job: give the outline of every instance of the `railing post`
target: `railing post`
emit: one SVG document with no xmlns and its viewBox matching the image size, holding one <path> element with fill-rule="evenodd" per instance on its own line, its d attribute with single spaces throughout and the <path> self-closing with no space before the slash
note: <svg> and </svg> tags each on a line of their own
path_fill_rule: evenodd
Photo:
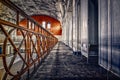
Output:
<svg viewBox="0 0 120 80">
<path fill-rule="evenodd" d="M 30 46 L 30 40 L 28 35 L 27 37 L 26 41 L 27 45 L 27 48 L 26 46 L 27 50 L 27 62 L 29 66 L 30 64 L 30 49 L 31 51 Z M 29 80 L 29 73 L 30 75 L 29 67 L 28 65 L 28 70 L 27 77 Z"/>
</svg>

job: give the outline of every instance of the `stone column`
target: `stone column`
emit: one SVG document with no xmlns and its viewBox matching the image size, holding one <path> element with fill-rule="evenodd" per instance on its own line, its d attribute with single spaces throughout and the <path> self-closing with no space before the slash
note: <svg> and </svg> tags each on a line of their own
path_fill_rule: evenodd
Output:
<svg viewBox="0 0 120 80">
<path fill-rule="evenodd" d="M 81 51 L 82 55 L 86 56 L 87 58 L 88 54 L 88 0 L 81 0 Z"/>
<path fill-rule="evenodd" d="M 68 15 L 68 19 L 69 23 L 67 24 L 69 24 L 68 29 L 69 27 L 69 45 L 72 49 L 72 45 L 73 39 L 72 41 L 73 36 L 72 38 L 73 31 L 72 26 L 72 12 L 69 12 Z"/>
<path fill-rule="evenodd" d="M 77 44 L 78 40 L 77 41 L 78 37 L 77 34 L 78 36 L 78 26 L 79 28 L 78 24 L 77 20 L 78 20 L 77 7 L 77 0 L 73 0 L 73 16 L 72 14 L 73 18 L 73 23 L 72 21 L 73 25 L 73 48 L 74 52 L 77 52 L 78 48 Z"/>
</svg>

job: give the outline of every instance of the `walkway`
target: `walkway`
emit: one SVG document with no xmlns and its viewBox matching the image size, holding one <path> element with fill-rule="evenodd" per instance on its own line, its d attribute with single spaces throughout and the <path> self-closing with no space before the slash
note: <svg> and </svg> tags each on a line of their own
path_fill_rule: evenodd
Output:
<svg viewBox="0 0 120 80">
<path fill-rule="evenodd" d="M 113 74 L 109 73 L 108 72 L 97 65 L 89 64 L 86 62 L 86 58 L 82 56 L 78 55 L 74 55 L 71 49 L 64 44 L 65 43 L 59 42 L 54 48 L 51 52 L 46 58 L 42 64 L 38 69 L 36 73 L 35 73 L 31 79 L 32 80 L 118 80 L 118 78 L 116 78 Z"/>
</svg>

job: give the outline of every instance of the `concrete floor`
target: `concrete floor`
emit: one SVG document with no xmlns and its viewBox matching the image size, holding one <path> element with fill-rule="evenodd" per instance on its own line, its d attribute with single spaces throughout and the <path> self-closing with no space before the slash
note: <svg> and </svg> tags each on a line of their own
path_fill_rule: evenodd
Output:
<svg viewBox="0 0 120 80">
<path fill-rule="evenodd" d="M 120 80 L 120 78 L 119 78 L 115 76 L 109 72 L 100 67 L 100 66 L 88 63 L 87 64 L 86 58 L 80 55 L 74 55 L 71 49 L 63 43 L 61 42 L 59 42 L 53 49 L 51 52 L 46 58 L 43 62 L 42 65 L 40 65 L 36 73 L 34 74 L 33 75 L 30 79 L 31 80 Z"/>
</svg>

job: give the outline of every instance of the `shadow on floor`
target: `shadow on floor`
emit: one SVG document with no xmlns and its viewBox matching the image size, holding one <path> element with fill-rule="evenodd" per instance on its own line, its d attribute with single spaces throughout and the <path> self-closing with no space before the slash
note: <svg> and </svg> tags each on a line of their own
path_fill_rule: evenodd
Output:
<svg viewBox="0 0 120 80">
<path fill-rule="evenodd" d="M 31 80 L 120 80 L 120 78 L 117 77 L 113 74 L 100 67 L 99 65 L 88 64 L 87 61 L 87 59 L 83 56 L 81 55 L 77 56 L 79 55 L 74 55 L 72 50 L 67 46 L 64 43 L 60 42 L 53 48 L 53 50 L 51 52 L 46 58 L 43 62 L 39 67 L 37 70 L 30 79 Z"/>
</svg>

